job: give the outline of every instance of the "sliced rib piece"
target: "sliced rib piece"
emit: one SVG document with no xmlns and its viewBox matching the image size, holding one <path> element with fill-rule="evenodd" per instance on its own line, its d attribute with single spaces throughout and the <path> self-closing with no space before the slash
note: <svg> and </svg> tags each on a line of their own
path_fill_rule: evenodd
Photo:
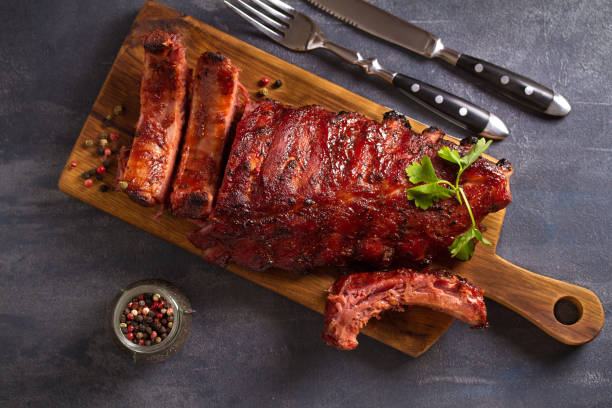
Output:
<svg viewBox="0 0 612 408">
<path fill-rule="evenodd" d="M 143 37 L 145 56 L 140 92 L 140 112 L 127 165 L 119 181 L 127 182 L 127 187 L 124 191 L 135 201 L 146 206 L 165 203 L 181 139 L 185 116 L 185 110 L 189 73 L 185 58 L 185 48 L 181 45 L 179 34 L 156 30 Z"/>
<path fill-rule="evenodd" d="M 393 112 L 386 114 L 381 124 L 356 113 L 332 113 L 318 106 L 291 107 L 269 100 L 248 105 L 240 121 L 213 212 L 201 230 L 190 236 L 191 241 L 200 248 L 208 261 L 221 265 L 231 262 L 257 270 L 262 270 L 273 266 L 289 270 L 304 271 L 321 266 L 343 267 L 359 261 L 381 269 L 408 260 L 421 261 L 441 253 L 448 254 L 448 245 L 471 226 L 469 214 L 455 199 L 442 200 L 426 211 L 421 210 L 406 198 L 405 190 L 411 186 L 404 171 L 408 165 L 426 155 L 431 158 L 438 177 L 455 182 L 458 167 L 439 158 L 436 152 L 445 145 L 464 154 L 470 146 L 458 146 L 442 140 L 443 132 L 432 127 L 421 134 L 410 131 L 410 125 L 404 117 Z M 481 157 L 463 173 L 461 181 L 477 222 L 489 213 L 506 207 L 511 200 L 508 179 L 509 163 L 501 167 Z"/>
<path fill-rule="evenodd" d="M 325 310 L 325 326 L 322 336 L 328 344 L 344 350 L 354 349 L 358 345 L 357 336 L 360 330 L 373 317 L 379 318 L 379 314 L 386 310 L 400 310 L 405 306 L 421 306 L 437 310 L 451 315 L 475 327 L 486 327 L 486 308 L 483 298 L 483 291 L 459 277 L 443 271 L 426 270 L 420 273 L 410 269 L 400 269 L 396 271 L 352 274 L 340 277 L 330 289 Z"/>
<path fill-rule="evenodd" d="M 173 215 L 192 218 L 205 218 L 210 214 L 215 196 L 220 183 L 223 154 L 236 107 L 239 69 L 233 66 L 228 58 L 218 53 L 206 52 L 200 56 L 194 74 L 189 118 L 179 166 L 170 198 Z"/>
</svg>

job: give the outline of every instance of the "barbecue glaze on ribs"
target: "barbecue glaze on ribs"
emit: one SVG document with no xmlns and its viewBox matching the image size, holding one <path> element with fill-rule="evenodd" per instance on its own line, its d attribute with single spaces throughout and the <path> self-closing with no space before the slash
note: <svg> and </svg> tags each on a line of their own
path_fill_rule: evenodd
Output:
<svg viewBox="0 0 612 408">
<path fill-rule="evenodd" d="M 210 214 L 222 174 L 222 163 L 226 143 L 236 108 L 239 70 L 233 66 L 228 58 L 218 53 L 205 52 L 201 55 L 197 63 L 192 84 L 190 111 L 180 162 L 170 198 L 172 211 L 175 216 L 194 218 L 205 218 Z"/>
<path fill-rule="evenodd" d="M 438 177 L 454 182 L 458 167 L 439 158 L 436 152 L 445 145 L 464 154 L 471 146 L 458 146 L 442 140 L 443 132 L 432 127 L 421 134 L 411 131 L 408 121 L 402 116 L 393 112 L 386 114 L 381 124 L 356 113 L 332 113 L 318 106 L 290 107 L 275 101 L 267 100 L 256 103 L 249 103 L 239 124 L 213 212 L 201 230 L 191 234 L 190 239 L 202 252 L 208 261 L 221 265 L 231 262 L 257 270 L 275 267 L 289 270 L 304 271 L 321 266 L 345 267 L 357 261 L 379 268 L 385 268 L 403 261 L 421 261 L 442 253 L 447 254 L 449 244 L 472 225 L 466 208 L 453 199 L 441 200 L 428 210 L 419 209 L 405 197 L 405 189 L 412 186 L 405 175 L 405 167 L 426 155 L 430 157 Z M 460 182 L 469 200 L 475 219 L 479 222 L 486 214 L 505 208 L 512 201 L 508 183 L 509 164 L 497 165 L 481 157 L 464 172 Z"/>
<path fill-rule="evenodd" d="M 185 48 L 181 45 L 179 34 L 156 30 L 143 37 L 145 56 L 140 92 L 140 115 L 137 123 L 133 142 L 125 168 L 120 169 L 121 176 L 118 181 L 128 183 L 125 191 L 134 201 L 147 206 L 164 203 L 167 197 L 183 130 L 188 83 L 190 75 L 185 58 Z"/>
</svg>

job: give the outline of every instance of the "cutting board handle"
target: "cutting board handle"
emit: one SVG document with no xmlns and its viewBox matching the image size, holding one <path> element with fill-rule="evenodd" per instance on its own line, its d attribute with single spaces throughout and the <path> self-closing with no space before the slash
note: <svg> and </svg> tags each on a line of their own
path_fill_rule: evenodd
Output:
<svg viewBox="0 0 612 408">
<path fill-rule="evenodd" d="M 491 273 L 485 274 L 480 274 L 474 282 L 484 288 L 486 296 L 511 309 L 526 318 L 554 338 L 568 345 L 579 345 L 589 342 L 597 336 L 604 324 L 604 310 L 598 297 L 591 290 L 536 274 L 513 264 L 496 255 L 491 260 Z M 555 305 L 560 301 L 573 303 L 576 307 L 579 318 L 574 324 L 562 324 L 555 315 Z"/>
</svg>

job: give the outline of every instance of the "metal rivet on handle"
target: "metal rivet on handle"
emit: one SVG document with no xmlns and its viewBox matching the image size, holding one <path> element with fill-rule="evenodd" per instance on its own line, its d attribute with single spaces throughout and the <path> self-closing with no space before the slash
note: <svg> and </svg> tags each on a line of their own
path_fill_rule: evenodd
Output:
<svg viewBox="0 0 612 408">
<path fill-rule="evenodd" d="M 462 106 L 459 110 L 459 115 L 462 116 L 466 116 L 468 112 L 467 108 L 463 107 Z"/>
<path fill-rule="evenodd" d="M 415 83 L 413 85 L 412 83 L 410 90 L 414 93 L 418 92 L 420 89 L 420 88 L 419 84 Z"/>
<path fill-rule="evenodd" d="M 442 95 L 438 95 L 435 97 L 435 101 L 437 104 L 441 104 L 444 100 L 443 96 Z"/>
<path fill-rule="evenodd" d="M 474 66 L 474 68 L 475 72 L 480 73 L 482 72 L 484 68 L 482 64 L 478 63 Z"/>
<path fill-rule="evenodd" d="M 505 85 L 509 83 L 509 77 L 505 75 L 503 75 L 500 79 L 501 84 Z"/>
<path fill-rule="evenodd" d="M 530 86 L 526 86 L 524 90 L 524 93 L 527 95 L 532 95 L 534 91 L 534 90 L 535 89 Z"/>
</svg>

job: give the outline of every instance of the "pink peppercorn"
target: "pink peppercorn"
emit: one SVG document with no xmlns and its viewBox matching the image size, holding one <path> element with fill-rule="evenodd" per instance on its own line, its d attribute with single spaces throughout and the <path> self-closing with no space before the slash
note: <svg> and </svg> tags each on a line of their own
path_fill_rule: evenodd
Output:
<svg viewBox="0 0 612 408">
<path fill-rule="evenodd" d="M 259 81 L 259 85 L 263 87 L 267 86 L 270 82 L 270 79 L 268 77 L 264 76 Z"/>
<path fill-rule="evenodd" d="M 131 313 L 128 313 L 127 315 L 127 319 L 132 320 L 134 320 L 135 316 Z"/>
<path fill-rule="evenodd" d="M 127 329 L 128 329 L 128 332 L 132 332 L 134 331 L 134 327 L 133 325 L 129 325 Z"/>
<path fill-rule="evenodd" d="M 164 316 L 160 313 L 159 312 L 156 316 L 157 319 L 162 319 L 163 317 Z"/>
<path fill-rule="evenodd" d="M 84 181 L 84 185 L 87 187 L 91 187 L 93 185 L 93 181 L 90 179 L 88 179 Z"/>
<path fill-rule="evenodd" d="M 106 171 L 106 167 L 102 165 L 100 165 L 96 170 L 98 174 L 102 174 Z"/>
<path fill-rule="evenodd" d="M 104 151 L 104 155 L 108 157 L 109 156 L 113 153 L 112 152 L 110 148 L 105 148 Z"/>
<path fill-rule="evenodd" d="M 126 335 L 126 337 L 128 340 L 132 340 L 134 338 L 134 334 L 132 332 L 128 332 Z"/>
<path fill-rule="evenodd" d="M 151 339 L 155 339 L 157 337 L 157 333 L 156 331 L 152 331 L 150 335 Z"/>
<path fill-rule="evenodd" d="M 77 167 L 77 165 L 78 165 L 76 161 L 71 161 L 70 163 L 70 167 L 73 168 Z"/>
<path fill-rule="evenodd" d="M 141 346 L 145 345 L 144 344 L 144 339 L 142 339 L 138 341 L 138 344 Z"/>
<path fill-rule="evenodd" d="M 110 133 L 110 139 L 113 141 L 117 140 L 119 136 L 118 134 L 119 133 L 114 132 Z"/>
</svg>

